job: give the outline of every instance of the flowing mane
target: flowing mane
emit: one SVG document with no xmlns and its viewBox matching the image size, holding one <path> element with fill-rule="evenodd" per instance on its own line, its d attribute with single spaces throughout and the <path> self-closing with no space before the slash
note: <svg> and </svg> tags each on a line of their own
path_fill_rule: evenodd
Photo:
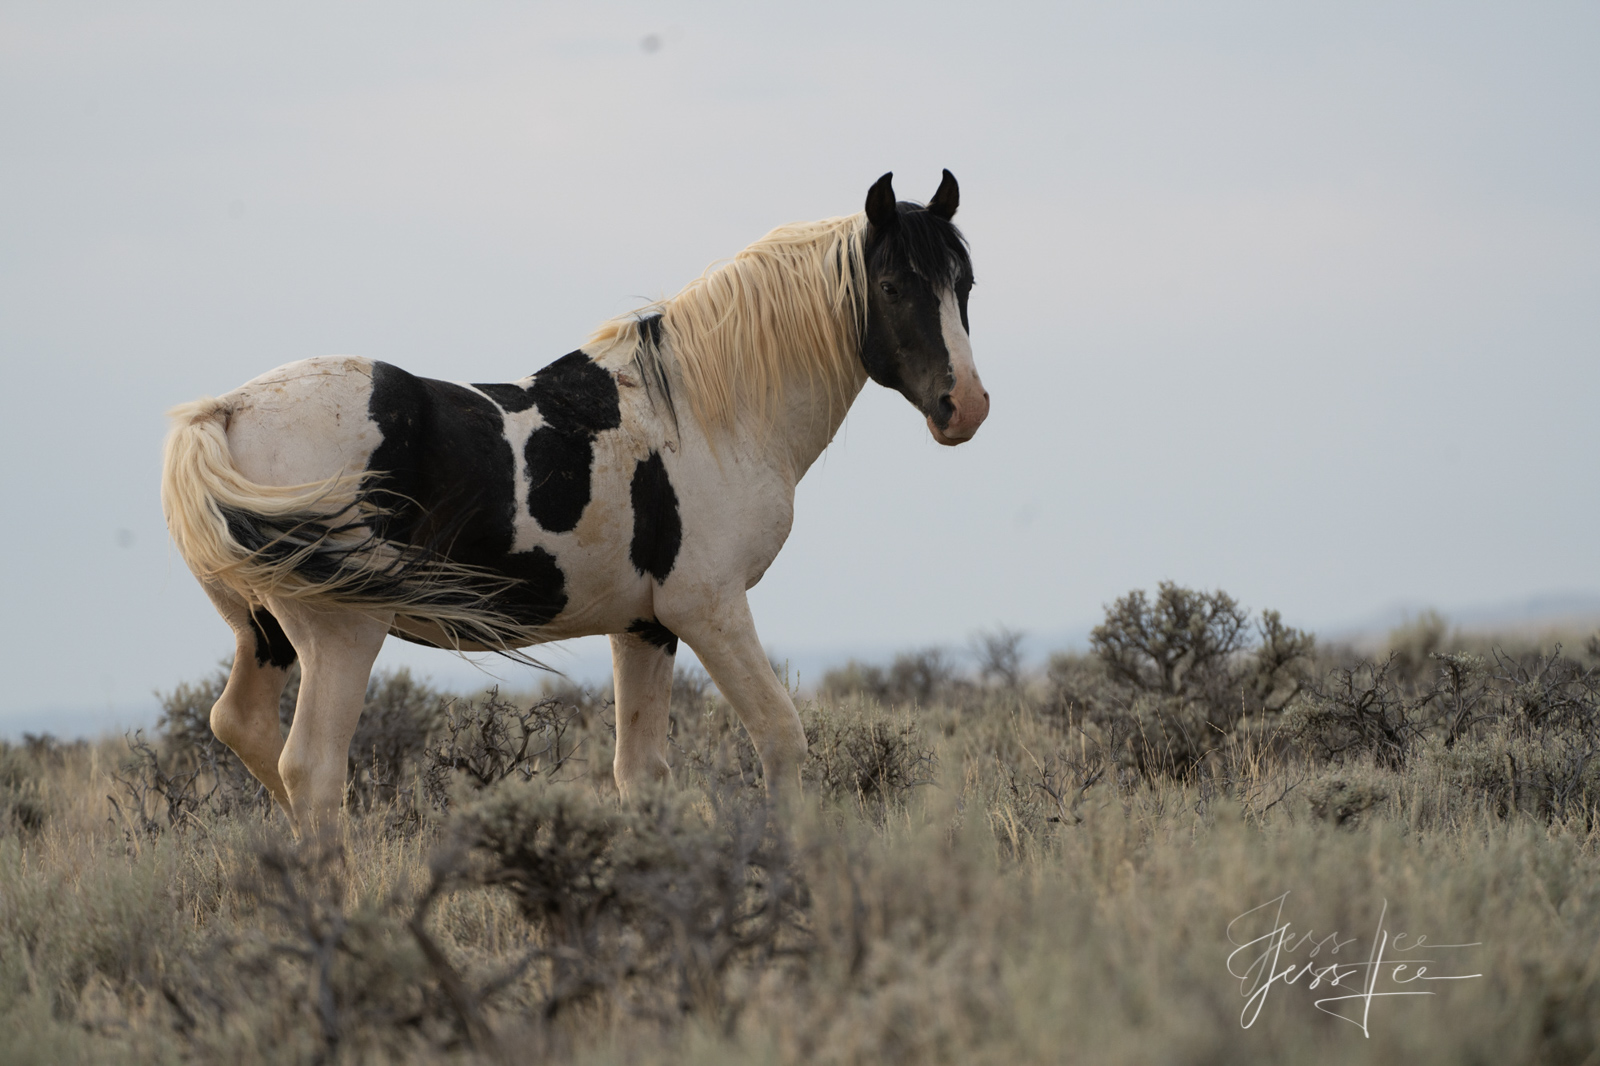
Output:
<svg viewBox="0 0 1600 1066">
<path fill-rule="evenodd" d="M 865 312 L 864 214 L 779 226 L 721 265 L 714 265 L 675 295 L 603 324 L 588 340 L 590 347 L 610 347 L 622 343 L 646 344 L 656 336 L 645 324 L 658 314 L 665 336 L 661 345 L 676 359 L 691 409 L 706 432 L 731 427 L 738 412 L 753 412 L 760 425 L 770 426 L 785 382 L 801 378 L 814 386 L 820 383 L 831 413 L 835 404 L 847 408 L 864 375 L 857 351 Z"/>
</svg>

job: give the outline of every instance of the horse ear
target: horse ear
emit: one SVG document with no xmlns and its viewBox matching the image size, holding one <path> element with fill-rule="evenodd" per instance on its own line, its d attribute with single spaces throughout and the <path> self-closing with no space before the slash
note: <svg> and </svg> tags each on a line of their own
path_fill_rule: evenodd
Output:
<svg viewBox="0 0 1600 1066">
<path fill-rule="evenodd" d="M 944 169 L 941 183 L 933 197 L 926 205 L 928 211 L 948 221 L 953 218 L 959 204 L 959 189 L 957 181 L 948 169 Z"/>
<path fill-rule="evenodd" d="M 872 185 L 868 192 L 865 205 L 866 215 L 872 226 L 882 231 L 890 231 L 898 225 L 898 213 L 895 196 L 892 186 L 892 172 L 886 173 Z"/>
</svg>

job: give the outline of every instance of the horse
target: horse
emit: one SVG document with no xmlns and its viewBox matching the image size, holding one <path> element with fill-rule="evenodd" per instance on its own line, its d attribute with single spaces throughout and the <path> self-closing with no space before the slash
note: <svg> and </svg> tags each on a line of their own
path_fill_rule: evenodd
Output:
<svg viewBox="0 0 1600 1066">
<path fill-rule="evenodd" d="M 387 636 L 458 651 L 518 651 L 551 640 L 607 633 L 613 654 L 616 733 L 614 780 L 624 803 L 669 776 L 668 713 L 675 652 L 686 641 L 737 714 L 757 749 L 770 796 L 797 789 L 807 742 L 794 704 L 766 658 L 746 599 L 790 533 L 796 484 L 833 438 L 868 378 L 907 397 L 941 445 L 970 441 L 990 406 L 973 362 L 967 321 L 972 269 L 966 240 L 953 223 L 960 191 L 949 170 L 926 205 L 896 201 L 890 172 L 869 187 L 863 213 L 779 227 L 670 297 L 603 324 L 581 347 L 515 383 L 463 384 L 418 377 L 385 362 L 348 356 L 292 361 L 224 394 L 174 407 L 164 453 L 161 497 L 172 541 L 237 639 L 230 677 L 209 715 L 213 731 L 269 790 L 299 832 L 336 826 L 351 743 L 374 661 Z M 284 738 L 277 705 L 295 660 L 303 670 L 294 718 Z"/>
</svg>

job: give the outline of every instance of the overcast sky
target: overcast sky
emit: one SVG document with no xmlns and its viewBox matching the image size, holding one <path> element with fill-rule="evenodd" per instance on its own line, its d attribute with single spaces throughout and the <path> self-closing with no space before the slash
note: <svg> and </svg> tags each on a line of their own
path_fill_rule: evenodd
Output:
<svg viewBox="0 0 1600 1066">
<path fill-rule="evenodd" d="M 978 281 L 970 303 L 974 351 L 994 408 L 973 444 L 940 449 L 905 400 L 869 384 L 839 440 L 801 486 L 793 537 L 752 598 L 762 637 L 779 656 L 960 643 L 976 628 L 1004 624 L 1057 640 L 1082 632 L 1114 596 L 1164 580 L 1218 588 L 1312 628 L 1342 626 L 1399 602 L 1454 608 L 1551 592 L 1600 592 L 1600 352 L 1600 8 L 1592 4 L 1321 4 L 595 4 L 0 4 L 0 597 L 0 731 L 142 720 L 154 690 L 203 674 L 232 649 L 230 635 L 166 540 L 157 489 L 165 409 L 298 358 L 338 352 L 380 358 L 430 376 L 472 381 L 516 379 L 572 348 L 600 321 L 679 286 L 779 223 L 856 212 L 874 178 L 891 169 L 902 198 L 927 199 L 945 166 L 957 174 Z M 448 654 L 408 648 L 384 654 L 447 683 L 468 675 Z M 594 646 L 556 662 L 593 670 Z"/>
</svg>

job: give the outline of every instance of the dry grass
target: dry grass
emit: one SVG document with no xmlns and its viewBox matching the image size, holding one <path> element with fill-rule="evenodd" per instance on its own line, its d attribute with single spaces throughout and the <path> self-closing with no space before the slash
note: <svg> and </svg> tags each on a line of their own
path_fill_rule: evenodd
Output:
<svg viewBox="0 0 1600 1066">
<path fill-rule="evenodd" d="M 1288 743 L 1289 726 L 1277 720 L 1234 731 L 1189 775 L 1147 774 L 1061 711 L 1042 681 L 997 684 L 963 683 L 929 705 L 891 708 L 844 690 L 804 709 L 813 744 L 811 805 L 785 833 L 763 820 L 749 746 L 713 693 L 685 678 L 675 705 L 678 790 L 631 811 L 618 808 L 605 780 L 610 747 L 604 700 L 570 700 L 562 751 L 477 789 L 469 772 L 426 788 L 426 765 L 362 799 L 346 822 L 342 855 L 304 854 L 286 838 L 277 815 L 248 804 L 199 805 L 175 823 L 141 828 L 107 803 L 129 749 L 119 741 L 0 751 L 0 1059 L 21 1062 L 367 1062 L 792 1063 L 977 1062 L 1600 1062 L 1600 797 L 1585 792 L 1559 807 L 1514 797 L 1485 777 L 1497 754 L 1528 760 L 1533 740 L 1498 723 L 1450 746 L 1430 733 L 1399 763 L 1368 755 L 1322 760 Z M 1282 920 L 1318 939 L 1337 932 L 1344 961 L 1364 961 L 1376 931 L 1482 946 L 1435 951 L 1434 974 L 1482 974 L 1430 986 L 1431 996 L 1374 999 L 1366 1030 L 1316 1010 L 1309 977 L 1273 988 L 1252 1027 L 1241 1026 L 1247 996 L 1229 969 L 1229 921 L 1285 894 Z M 427 714 L 481 730 L 482 702 Z M 462 760 L 469 729 L 435 750 Z"/>
</svg>

